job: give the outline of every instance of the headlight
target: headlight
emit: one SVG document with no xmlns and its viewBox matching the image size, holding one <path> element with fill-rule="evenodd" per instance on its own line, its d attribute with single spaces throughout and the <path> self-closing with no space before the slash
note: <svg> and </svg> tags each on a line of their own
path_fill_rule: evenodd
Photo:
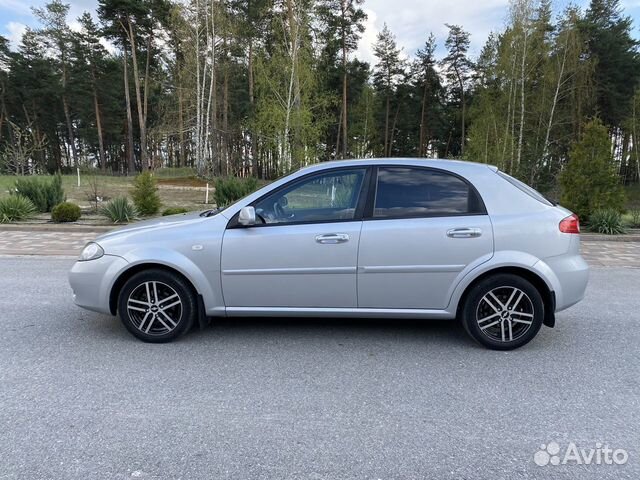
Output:
<svg viewBox="0 0 640 480">
<path fill-rule="evenodd" d="M 80 255 L 78 261 L 86 261 L 98 259 L 104 255 L 104 250 L 97 243 L 91 242 L 85 246 Z"/>
</svg>

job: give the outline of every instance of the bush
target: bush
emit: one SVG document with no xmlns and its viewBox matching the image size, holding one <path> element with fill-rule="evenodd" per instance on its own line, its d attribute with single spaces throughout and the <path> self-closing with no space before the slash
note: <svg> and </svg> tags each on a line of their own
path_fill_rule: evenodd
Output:
<svg viewBox="0 0 640 480">
<path fill-rule="evenodd" d="M 130 203 L 126 197 L 116 197 L 107 203 L 100 211 L 100 213 L 114 223 L 127 223 L 133 220 L 137 217 L 138 213 L 135 207 Z"/>
<path fill-rule="evenodd" d="M 612 235 L 625 233 L 625 228 L 623 223 L 622 216 L 618 211 L 611 209 L 600 209 L 593 212 L 589 220 L 589 226 L 591 230 L 601 234 Z"/>
<path fill-rule="evenodd" d="M 51 217 L 53 221 L 58 223 L 67 222 L 74 222 L 78 220 L 81 216 L 81 211 L 79 206 L 73 203 L 68 202 L 64 202 L 57 205 L 53 208 L 51 213 Z"/>
<path fill-rule="evenodd" d="M 180 214 L 186 213 L 189 211 L 185 208 L 181 207 L 171 207 L 166 209 L 162 212 L 162 216 L 166 216 Z"/>
<path fill-rule="evenodd" d="M 50 212 L 55 205 L 62 203 L 65 199 L 64 191 L 62 187 L 62 176 L 58 174 L 51 179 L 41 179 L 36 177 L 24 178 L 16 180 L 15 185 L 15 189 L 17 193 L 29 199 L 38 211 L 43 213 Z"/>
<path fill-rule="evenodd" d="M 630 226 L 633 228 L 640 228 L 640 209 L 634 209 L 629 212 L 630 214 Z"/>
<path fill-rule="evenodd" d="M 0 223 L 6 223 L 28 219 L 37 211 L 31 200 L 19 194 L 17 195 L 11 195 L 0 199 Z"/>
<path fill-rule="evenodd" d="M 258 185 L 256 179 L 252 177 L 242 179 L 234 177 L 230 177 L 226 178 L 221 178 L 216 181 L 215 188 L 214 198 L 218 207 L 224 207 L 240 199 L 256 190 Z"/>
<path fill-rule="evenodd" d="M 144 172 L 135 177 L 134 182 L 134 188 L 132 196 L 136 208 L 140 215 L 147 216 L 157 214 L 161 206 L 161 201 L 157 191 L 156 179 L 148 172 Z"/>
<path fill-rule="evenodd" d="M 611 140 L 607 129 L 600 121 L 596 120 L 586 124 L 582 138 L 571 149 L 569 162 L 560 176 L 560 184 L 562 188 L 561 204 L 576 213 L 582 218 L 588 220 L 590 215 L 597 210 L 610 209 L 619 211 L 623 208 L 625 201 L 625 194 L 615 170 L 613 156 L 611 150 Z"/>
</svg>

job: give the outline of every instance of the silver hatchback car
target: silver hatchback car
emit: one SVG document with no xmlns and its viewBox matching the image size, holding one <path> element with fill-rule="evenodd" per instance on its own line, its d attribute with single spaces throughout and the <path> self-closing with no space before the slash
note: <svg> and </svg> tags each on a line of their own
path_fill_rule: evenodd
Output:
<svg viewBox="0 0 640 480">
<path fill-rule="evenodd" d="M 552 203 L 530 187 L 488 165 L 445 160 L 382 159 L 329 162 L 304 168 L 263 188 L 224 209 L 168 217 L 137 223 L 103 235 L 87 245 L 69 275 L 76 305 L 102 313 L 119 314 L 126 328 L 139 339 L 151 342 L 168 342 L 214 316 L 382 317 L 460 320 L 471 337 L 486 347 L 503 350 L 518 348 L 533 339 L 543 324 L 553 328 L 556 313 L 582 300 L 588 280 L 588 267 L 580 254 L 579 221 L 574 214 Z"/>
</svg>

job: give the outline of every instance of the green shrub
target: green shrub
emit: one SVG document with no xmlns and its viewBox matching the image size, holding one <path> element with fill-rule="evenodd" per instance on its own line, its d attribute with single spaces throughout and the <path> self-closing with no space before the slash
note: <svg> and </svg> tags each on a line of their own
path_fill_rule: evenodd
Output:
<svg viewBox="0 0 640 480">
<path fill-rule="evenodd" d="M 598 119 L 586 123 L 581 140 L 574 144 L 569 156 L 569 161 L 559 178 L 562 191 L 560 203 L 588 221 L 590 216 L 595 210 L 612 209 L 619 211 L 623 208 L 625 201 L 625 193 L 619 181 L 619 177 L 616 172 L 611 147 L 611 139 L 607 129 Z"/>
<path fill-rule="evenodd" d="M 630 226 L 633 228 L 640 228 L 640 209 L 634 209 L 629 212 L 630 214 Z"/>
<path fill-rule="evenodd" d="M 589 226 L 591 230 L 601 234 L 612 235 L 625 233 L 625 228 L 623 223 L 622 216 L 618 211 L 611 209 L 600 209 L 593 212 L 589 219 Z"/>
<path fill-rule="evenodd" d="M 51 217 L 53 221 L 58 223 L 67 222 L 74 222 L 78 220 L 81 216 L 81 210 L 79 206 L 73 203 L 67 202 L 62 202 L 54 207 L 51 213 Z"/>
<path fill-rule="evenodd" d="M 135 205 L 140 215 L 147 216 L 157 214 L 161 206 L 161 201 L 157 191 L 156 179 L 148 172 L 144 172 L 135 177 L 134 182 L 134 188 L 132 196 Z"/>
<path fill-rule="evenodd" d="M 62 176 L 58 174 L 50 179 L 43 179 L 35 177 L 29 177 L 16 180 L 15 185 L 15 189 L 17 193 L 29 199 L 38 211 L 43 213 L 50 212 L 55 205 L 64 202 L 65 196 L 62 186 Z"/>
<path fill-rule="evenodd" d="M 21 195 L 17 194 L 18 195 L 11 195 L 0 199 L 0 223 L 5 223 L 23 220 L 30 218 L 36 211 L 36 208 L 29 199 Z"/>
<path fill-rule="evenodd" d="M 256 190 L 258 185 L 256 179 L 252 177 L 244 178 L 229 177 L 216 180 L 214 198 L 218 207 L 226 206 L 240 199 Z"/>
<path fill-rule="evenodd" d="M 138 215 L 136 208 L 130 203 L 126 197 L 116 197 L 107 203 L 105 206 L 101 208 L 100 213 L 114 223 L 127 223 L 135 219 Z"/>
<path fill-rule="evenodd" d="M 171 207 L 166 209 L 162 212 L 162 216 L 166 216 L 180 214 L 186 213 L 190 211 L 185 208 L 181 207 Z"/>
</svg>

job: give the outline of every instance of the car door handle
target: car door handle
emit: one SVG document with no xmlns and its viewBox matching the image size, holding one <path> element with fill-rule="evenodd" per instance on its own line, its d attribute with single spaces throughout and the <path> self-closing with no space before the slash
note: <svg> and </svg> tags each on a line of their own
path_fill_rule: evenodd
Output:
<svg viewBox="0 0 640 480">
<path fill-rule="evenodd" d="M 322 244 L 336 244 L 348 242 L 349 238 L 349 235 L 340 233 L 341 234 L 327 234 L 319 235 L 315 237 L 316 242 Z"/>
<path fill-rule="evenodd" d="M 482 233 L 481 229 L 477 228 L 455 228 L 447 231 L 447 236 L 451 238 L 473 238 L 480 237 Z"/>
</svg>

